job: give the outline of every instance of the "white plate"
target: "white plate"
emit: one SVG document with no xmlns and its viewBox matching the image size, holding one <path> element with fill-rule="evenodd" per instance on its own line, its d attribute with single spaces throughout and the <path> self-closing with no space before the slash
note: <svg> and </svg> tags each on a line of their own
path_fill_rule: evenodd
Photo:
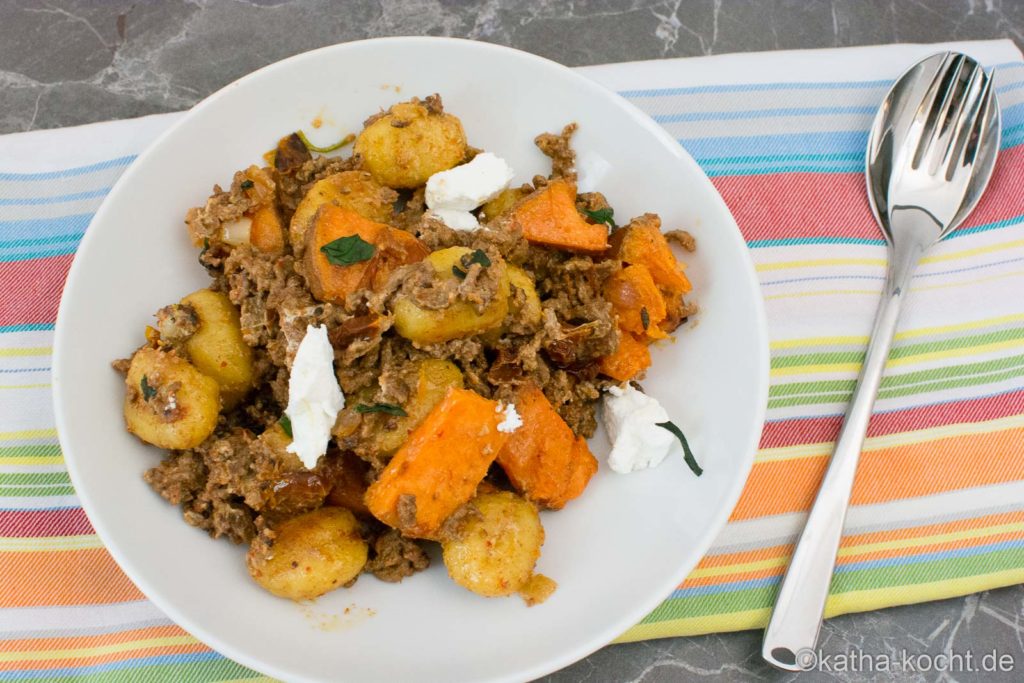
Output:
<svg viewBox="0 0 1024 683">
<path fill-rule="evenodd" d="M 512 49 L 453 39 L 401 38 L 364 41 L 323 48 L 274 64 L 233 83 L 197 106 L 135 161 L 111 192 L 86 233 L 68 278 L 56 327 L 53 378 L 58 431 L 69 470 L 88 517 L 121 567 L 149 598 L 179 624 L 218 651 L 249 667 L 286 680 L 416 681 L 508 681 L 534 678 L 578 660 L 618 636 L 656 607 L 691 570 L 725 522 L 747 477 L 761 429 L 767 394 L 768 361 L 766 328 L 758 285 L 744 242 L 724 203 L 694 161 L 655 123 L 616 95 L 558 64 Z M 164 455 L 124 432 L 121 411 L 123 385 L 109 361 L 131 354 L 156 309 L 209 282 L 182 225 L 186 209 L 204 201 L 214 183 L 228 183 L 233 171 L 252 163 L 283 134 L 302 127 L 324 144 L 359 128 L 365 117 L 398 100 L 438 92 L 464 123 L 470 143 L 509 159 L 519 182 L 550 168 L 531 140 L 574 119 L 581 125 L 574 141 L 585 170 L 582 185 L 605 192 L 620 220 L 648 211 L 660 213 L 667 228 L 686 228 L 696 235 L 700 250 L 688 260 L 701 312 L 672 342 L 656 348 L 645 385 L 685 431 L 706 472 L 699 480 L 688 471 L 678 448 L 660 468 L 626 476 L 612 473 L 603 460 L 609 448 L 602 433 L 591 444 L 602 465 L 584 495 L 559 512 L 543 514 L 547 537 L 538 569 L 559 582 L 558 591 L 543 605 L 528 609 L 520 599 L 481 599 L 450 582 L 441 563 L 395 586 L 364 575 L 352 589 L 335 591 L 307 608 L 273 597 L 250 581 L 243 562 L 244 548 L 211 540 L 144 485 L 141 475 Z M 309 121 L 319 114 L 326 125 L 314 132 Z"/>
</svg>

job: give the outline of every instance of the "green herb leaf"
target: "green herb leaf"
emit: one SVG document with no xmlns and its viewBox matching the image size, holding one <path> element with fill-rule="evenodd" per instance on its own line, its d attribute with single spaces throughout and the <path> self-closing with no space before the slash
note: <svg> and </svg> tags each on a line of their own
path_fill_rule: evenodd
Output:
<svg viewBox="0 0 1024 683">
<path fill-rule="evenodd" d="M 483 268 L 491 266 L 492 262 L 484 251 L 478 249 L 467 256 L 463 256 L 459 261 L 466 270 L 463 270 L 458 267 L 453 265 L 452 269 L 453 275 L 460 279 L 464 279 L 468 273 L 468 269 L 474 264 L 479 264 Z"/>
<path fill-rule="evenodd" d="M 354 141 L 355 135 L 350 133 L 345 136 L 335 144 L 324 147 L 316 146 L 310 141 L 301 129 L 296 133 L 308 150 L 319 153 L 327 153 L 338 150 Z"/>
<path fill-rule="evenodd" d="M 488 267 L 492 265 L 492 263 L 485 252 L 477 248 L 470 256 L 464 265 L 468 267 L 475 263 L 479 264 L 483 267 Z"/>
<path fill-rule="evenodd" d="M 246 179 L 240 183 L 240 188 L 244 190 L 250 189 L 254 186 L 254 182 L 250 179 Z"/>
<path fill-rule="evenodd" d="M 329 262 L 334 265 L 345 266 L 365 261 L 373 257 L 376 250 L 375 245 L 367 242 L 357 234 L 337 239 L 321 247 L 320 250 L 325 253 Z"/>
<path fill-rule="evenodd" d="M 210 243 L 208 238 L 203 238 L 203 246 L 199 254 L 200 260 L 210 248 Z"/>
<path fill-rule="evenodd" d="M 650 324 L 650 320 L 649 313 L 646 307 L 642 307 L 640 312 L 640 316 L 642 324 L 644 330 L 648 329 Z"/>
<path fill-rule="evenodd" d="M 406 411 L 397 405 L 385 403 L 376 403 L 372 404 L 358 404 L 355 409 L 357 413 L 365 414 L 368 413 L 384 413 L 396 416 L 403 417 L 407 416 Z"/>
<path fill-rule="evenodd" d="M 659 426 L 672 433 L 681 443 L 684 453 L 684 458 L 686 463 L 696 476 L 699 476 L 704 472 L 697 462 L 692 452 L 684 435 L 677 425 L 670 421 L 662 423 L 655 423 Z"/>
<path fill-rule="evenodd" d="M 616 225 L 613 219 L 614 210 L 610 207 L 607 207 L 596 211 L 584 210 L 584 213 L 596 223 L 605 223 L 610 226 L 610 228 L 615 229 Z"/>
<path fill-rule="evenodd" d="M 146 375 L 143 375 L 140 384 L 140 386 L 144 400 L 148 401 L 154 397 L 157 393 L 157 389 L 153 387 L 148 383 L 148 379 Z"/>
<path fill-rule="evenodd" d="M 293 434 L 291 421 L 288 415 L 285 413 L 279 419 L 278 423 L 282 428 L 285 433 L 289 438 L 293 438 Z"/>
</svg>

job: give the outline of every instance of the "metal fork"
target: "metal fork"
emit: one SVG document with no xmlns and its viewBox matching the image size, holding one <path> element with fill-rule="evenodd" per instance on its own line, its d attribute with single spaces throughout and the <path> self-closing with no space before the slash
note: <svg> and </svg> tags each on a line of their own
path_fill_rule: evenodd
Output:
<svg viewBox="0 0 1024 683">
<path fill-rule="evenodd" d="M 929 57 L 908 70 L 893 86 L 875 118 L 869 138 L 866 167 L 868 197 L 875 217 L 887 240 L 889 261 L 885 285 L 858 382 L 828 468 L 780 588 L 764 638 L 762 655 L 768 662 L 783 669 L 799 671 L 817 662 L 815 647 L 822 620 L 859 457 L 908 284 L 919 259 L 929 247 L 960 225 L 975 207 L 990 178 L 1000 143 L 1000 114 L 991 78 L 976 61 L 963 54 L 949 52 Z"/>
</svg>

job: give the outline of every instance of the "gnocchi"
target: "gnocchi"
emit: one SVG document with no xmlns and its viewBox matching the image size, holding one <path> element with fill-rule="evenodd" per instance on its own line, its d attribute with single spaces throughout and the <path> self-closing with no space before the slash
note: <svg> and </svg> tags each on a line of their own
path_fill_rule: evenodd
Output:
<svg viewBox="0 0 1024 683">
<path fill-rule="evenodd" d="M 313 599 L 353 581 L 366 563 L 368 556 L 368 545 L 360 535 L 358 522 L 350 510 L 339 507 L 324 507 L 286 520 L 272 528 L 272 541 L 259 536 L 252 544 L 247 555 L 247 565 L 250 575 L 259 585 L 275 595 L 297 601 Z"/>
</svg>

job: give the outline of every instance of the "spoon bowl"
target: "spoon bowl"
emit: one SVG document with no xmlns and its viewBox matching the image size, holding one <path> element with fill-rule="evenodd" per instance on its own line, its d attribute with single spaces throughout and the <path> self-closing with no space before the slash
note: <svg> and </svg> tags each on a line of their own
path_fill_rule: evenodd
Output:
<svg viewBox="0 0 1024 683">
<path fill-rule="evenodd" d="M 907 70 L 894 84 L 875 117 L 869 136 L 866 159 L 866 171 L 868 198 L 874 215 L 890 245 L 897 239 L 913 238 L 925 248 L 957 228 L 974 209 L 991 177 L 1000 145 L 1001 118 L 993 91 L 993 74 L 987 74 L 977 61 L 961 53 L 945 52 L 928 57 Z M 895 219 L 906 233 L 923 233 L 903 236 L 894 234 L 894 218 L 898 215 L 907 216 L 906 220 Z"/>
</svg>

